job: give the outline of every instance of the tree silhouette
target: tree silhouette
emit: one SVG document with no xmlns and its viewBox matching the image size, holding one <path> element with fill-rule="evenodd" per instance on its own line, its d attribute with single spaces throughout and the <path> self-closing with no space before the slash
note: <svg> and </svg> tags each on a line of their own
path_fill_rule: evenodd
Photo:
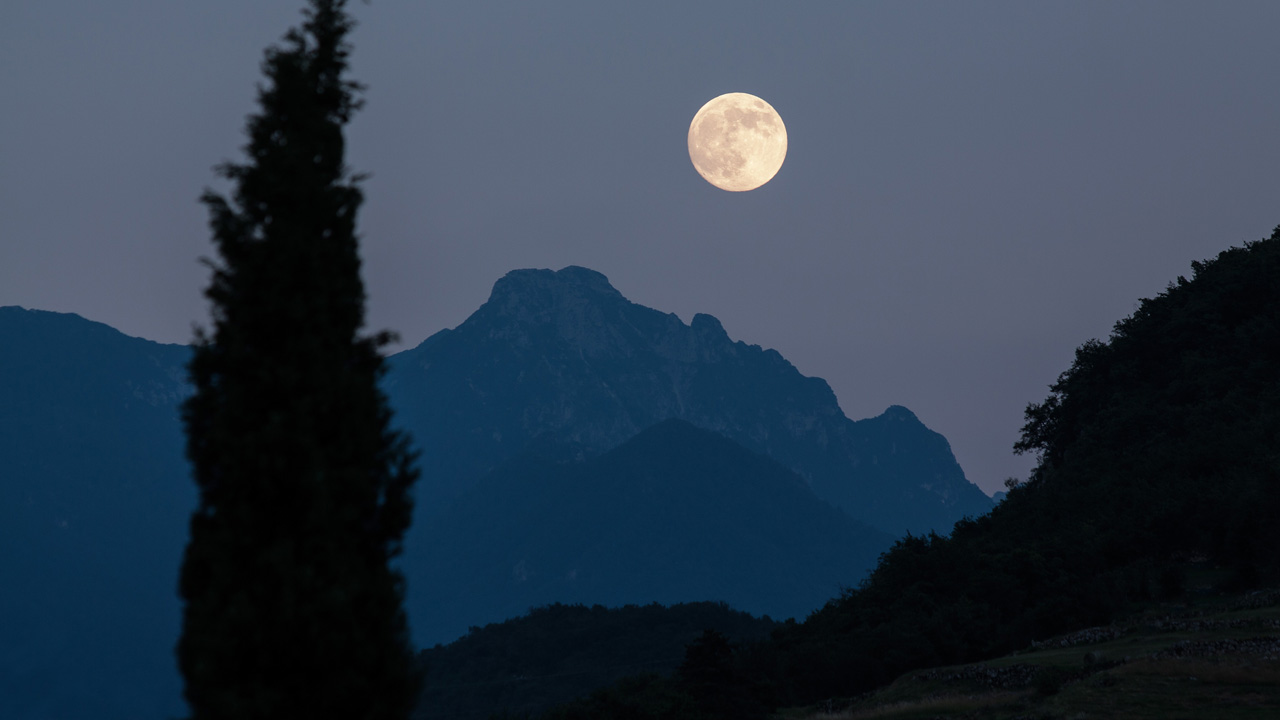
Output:
<svg viewBox="0 0 1280 720">
<path fill-rule="evenodd" d="M 389 567 L 411 518 L 410 486 L 417 476 L 405 437 L 389 429 L 390 411 L 376 383 L 384 369 L 378 349 L 391 335 L 361 336 L 365 297 L 360 275 L 355 219 L 363 194 L 344 162 L 343 128 L 359 105 L 359 85 L 344 79 L 349 51 L 345 38 L 353 25 L 341 0 L 312 0 L 302 26 L 286 33 L 282 47 L 268 48 L 262 68 L 269 82 L 258 91 L 259 112 L 248 119 L 247 164 L 224 163 L 217 170 L 235 186 L 230 200 L 209 190 L 203 195 L 221 262 L 212 264 L 213 336 L 200 331 L 189 371 L 196 391 L 183 407 L 187 449 L 201 501 L 191 520 L 179 589 L 186 606 L 177 656 L 193 718 L 405 718 L 413 707 L 419 683 L 409 646 L 401 576 Z"/>
</svg>

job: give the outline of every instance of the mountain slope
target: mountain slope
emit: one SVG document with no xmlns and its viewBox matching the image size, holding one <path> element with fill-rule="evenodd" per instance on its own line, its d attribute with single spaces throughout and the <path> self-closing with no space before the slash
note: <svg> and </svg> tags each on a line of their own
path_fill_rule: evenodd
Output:
<svg viewBox="0 0 1280 720">
<path fill-rule="evenodd" d="M 3 307 L 0 316 L 0 579 L 0 717 L 77 717 L 120 718 L 173 715 L 183 710 L 172 648 L 178 632 L 177 572 L 195 494 L 189 483 L 176 408 L 187 393 L 184 367 L 190 349 L 128 337 L 106 326 L 72 315 Z"/>
<path fill-rule="evenodd" d="M 861 525 L 814 497 L 801 479 L 773 461 L 750 452 L 726 438 L 673 419 L 646 430 L 619 447 L 585 463 L 559 462 L 532 452 L 504 464 L 464 494 L 458 502 L 425 529 L 425 542 L 410 572 L 410 603 L 415 611 L 415 634 L 438 640 L 455 638 L 471 624 L 504 620 L 553 601 L 611 604 L 716 600 L 755 614 L 800 618 L 860 579 L 892 538 Z"/>
<path fill-rule="evenodd" d="M 798 702 L 862 692 L 910 668 L 970 661 L 1024 647 L 1032 640 L 1109 622 L 1154 601 L 1213 592 L 1239 592 L 1280 576 L 1280 411 L 1280 230 L 1267 239 L 1226 250 L 1210 261 L 1193 263 L 1193 279 L 1179 278 L 1157 297 L 1142 300 L 1133 315 L 1117 323 L 1109 339 L 1084 343 L 1045 401 L 1029 407 L 1020 448 L 1037 452 L 1041 459 L 1030 481 L 1013 489 L 989 515 L 956 526 L 951 536 L 900 540 L 860 588 L 831 603 L 775 645 Z"/>
<path fill-rule="evenodd" d="M 731 340 L 715 317 L 699 314 L 687 326 L 676 317 L 629 302 L 599 273 L 578 266 L 559 270 L 518 270 L 498 280 L 488 301 L 457 328 L 437 333 L 415 348 L 393 356 L 387 382 L 400 421 L 423 450 L 422 512 L 431 514 L 500 463 L 544 435 L 579 449 L 584 457 L 604 452 L 653 424 L 674 417 L 721 434 L 792 469 L 807 480 L 815 493 L 857 518 L 896 535 L 908 530 L 948 532 L 956 519 L 989 511 L 991 500 L 965 479 L 944 438 L 928 430 L 905 408 L 893 408 L 880 418 L 854 423 L 845 417 L 824 380 L 803 376 L 777 352 Z"/>
</svg>

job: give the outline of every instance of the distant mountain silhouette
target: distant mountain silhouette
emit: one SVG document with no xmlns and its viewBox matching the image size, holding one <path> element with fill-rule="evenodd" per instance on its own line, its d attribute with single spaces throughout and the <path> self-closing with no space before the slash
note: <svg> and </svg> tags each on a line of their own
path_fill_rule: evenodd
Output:
<svg viewBox="0 0 1280 720">
<path fill-rule="evenodd" d="M 719 433 L 796 471 L 809 482 L 814 492 L 858 519 L 891 533 L 949 532 L 956 519 L 989 511 L 992 501 L 965 478 L 944 437 L 925 428 L 907 409 L 894 406 L 879 417 L 854 423 L 845 417 L 825 380 L 803 376 L 776 351 L 732 341 L 716 318 L 699 313 L 688 326 L 675 316 L 629 302 L 599 272 L 573 266 L 558 270 L 516 270 L 496 282 L 489 300 L 457 328 L 436 333 L 417 347 L 393 356 L 386 384 L 401 422 L 423 450 L 420 512 L 433 513 L 503 461 L 548 438 L 585 456 L 601 454 L 663 419 L 678 418 Z"/>
<path fill-rule="evenodd" d="M 619 447 L 587 462 L 560 462 L 537 450 L 514 458 L 468 489 L 453 506 L 425 528 L 423 542 L 409 569 L 416 634 L 436 640 L 451 640 L 476 623 L 501 621 L 553 601 L 619 605 L 648 602 L 724 601 L 735 609 L 778 618 L 803 617 L 860 580 L 895 538 L 856 522 L 812 494 L 804 480 L 780 465 L 721 436 L 675 419 L 645 430 Z"/>
<path fill-rule="evenodd" d="M 408 605 L 416 638 L 430 638 L 427 628 L 460 632 L 472 623 L 523 613 L 530 605 L 556 601 L 635 602 L 724 599 L 758 611 L 802 614 L 859 577 L 885 539 L 796 496 L 804 484 L 789 475 L 798 515 L 764 519 L 756 490 L 733 484 L 783 471 L 757 468 L 763 459 L 746 454 L 740 479 L 697 472 L 696 446 L 736 459 L 740 449 L 669 427 L 629 450 L 617 447 L 649 427 L 673 417 L 714 431 L 799 473 L 818 496 L 888 530 L 948 528 L 955 517 L 985 511 L 990 502 L 965 481 L 943 438 L 925 428 L 906 409 L 892 408 L 879 418 L 854 423 L 844 418 L 824 380 L 803 377 L 777 353 L 729 340 L 715 318 L 699 314 L 691 324 L 629 302 L 592 270 L 568 268 L 561 271 L 515 271 L 498 282 L 490 300 L 466 322 L 394 357 L 384 385 L 404 427 L 424 450 L 418 509 L 402 563 L 411 580 Z M 136 339 L 76 315 L 0 307 L 0 618 L 0 717 L 162 717 L 184 712 L 172 650 L 181 623 L 175 582 L 194 496 L 177 409 L 189 392 L 185 368 L 191 348 Z M 524 564 L 534 572 L 516 594 L 485 596 L 496 567 L 448 563 L 450 526 L 459 538 L 483 535 L 485 526 L 459 526 L 465 516 L 446 512 L 446 497 L 475 509 L 474 519 L 507 517 L 487 552 L 507 563 L 512 545 L 499 542 L 524 517 L 527 531 L 553 529 L 504 500 L 484 509 L 468 497 L 505 482 L 529 498 L 544 492 L 568 508 L 586 508 L 599 497 L 556 495 L 594 467 L 622 488 L 649 487 L 678 507 L 697 499 L 708 535 L 699 553 L 677 552 L 670 538 L 690 538 L 696 522 L 661 534 L 638 532 L 593 546 L 581 583 L 552 578 L 554 563 L 579 557 L 546 551 Z M 682 488 L 613 472 L 605 458 L 576 469 L 564 463 L 600 456 L 616 448 L 649 463 L 685 461 L 663 477 L 686 479 Z M 714 558 L 736 544 L 745 551 L 699 581 L 685 558 Z M 757 515 L 755 535 L 712 510 L 742 503 Z M 657 579 L 624 583 L 604 562 L 609 553 Z M 775 534 L 810 511 L 824 518 L 786 545 Z M 476 615 L 430 617 L 428 609 L 474 608 Z M 441 577 L 457 578 L 455 598 L 444 600 L 430 594 L 449 587 Z M 847 557 L 834 560 L 829 547 L 845 536 Z M 805 542 L 814 543 L 813 557 L 789 561 Z M 645 512 L 656 519 L 664 508 L 655 495 Z M 509 459 L 510 465 L 479 486 L 480 479 Z M 575 544 L 596 537 L 577 525 Z"/>
<path fill-rule="evenodd" d="M 107 326 L 74 315 L 0 307 L 0 619 L 0 718 L 91 717 L 102 719 L 176 716 L 184 711 L 172 652 L 179 626 L 177 571 L 196 494 L 187 474 L 177 408 L 187 393 L 184 368 L 190 349 L 128 337 Z"/>
</svg>

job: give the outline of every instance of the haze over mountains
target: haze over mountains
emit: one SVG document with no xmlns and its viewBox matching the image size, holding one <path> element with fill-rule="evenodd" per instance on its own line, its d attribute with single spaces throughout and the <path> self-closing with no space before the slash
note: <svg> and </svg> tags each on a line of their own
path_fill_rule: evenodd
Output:
<svg viewBox="0 0 1280 720">
<path fill-rule="evenodd" d="M 722 600 L 752 612 L 802 616 L 862 577 L 880 551 L 905 530 L 947 532 L 956 518 L 984 513 L 992 502 L 964 478 L 945 441 L 902 407 L 858 423 L 845 418 L 825 381 L 804 377 L 777 352 L 731 340 L 715 318 L 698 314 L 691 323 L 629 302 L 594 270 L 515 270 L 497 282 L 491 298 L 465 322 L 393 357 L 384 384 L 399 421 L 423 451 L 417 513 L 402 563 L 410 585 L 407 607 L 418 643 L 450 641 L 470 625 L 502 620 L 535 604 L 556 601 L 631 603 Z M 171 658 L 181 616 L 174 586 L 195 494 L 185 463 L 177 408 L 189 391 L 184 374 L 190 348 L 135 339 L 79 316 L 0 307 L 0 501 L 0 614 L 0 717 L 180 715 L 180 684 Z"/>
</svg>

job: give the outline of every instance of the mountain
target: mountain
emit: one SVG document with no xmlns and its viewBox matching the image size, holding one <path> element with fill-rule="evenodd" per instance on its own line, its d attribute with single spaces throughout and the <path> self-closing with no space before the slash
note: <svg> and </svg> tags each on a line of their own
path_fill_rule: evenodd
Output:
<svg viewBox="0 0 1280 720">
<path fill-rule="evenodd" d="M 384 386 L 404 426 L 424 450 L 418 509 L 402 562 L 411 577 L 409 609 L 416 636 L 436 622 L 414 603 L 421 592 L 446 586 L 418 566 L 462 578 L 457 587 L 483 592 L 490 567 L 468 580 L 465 567 L 430 559 L 433 548 L 451 547 L 438 529 L 460 522 L 443 501 L 506 482 L 532 493 L 539 478 L 562 485 L 580 480 L 588 470 L 567 464 L 602 455 L 672 416 L 716 432 L 801 474 L 786 480 L 866 518 L 884 507 L 888 528 L 948 527 L 955 516 L 983 510 L 990 503 L 965 481 L 944 440 L 901 407 L 856 424 L 843 417 L 826 382 L 802 376 L 777 353 L 730 340 L 715 319 L 701 314 L 691 323 L 627 302 L 600 274 L 580 268 L 514 272 L 499 281 L 490 300 L 466 322 L 394 357 Z M 172 651 L 181 622 L 175 583 L 195 494 L 185 457 L 178 407 L 189 392 L 185 368 L 191 349 L 134 338 L 76 315 L 0 307 L 0 578 L 0 718 L 173 716 L 184 711 Z M 709 573 L 723 584 L 655 584 L 656 594 L 598 590 L 619 577 L 601 569 L 593 582 L 536 581 L 513 596 L 460 596 L 434 607 L 485 610 L 470 619 L 450 615 L 435 626 L 459 634 L 471 623 L 519 614 L 532 605 L 555 601 L 638 602 L 742 598 L 763 613 L 802 614 L 859 577 L 885 539 L 815 508 L 812 496 L 800 504 L 825 518 L 810 539 L 822 546 L 845 533 L 850 556 L 836 559 L 825 550 L 788 568 L 776 560 L 800 547 L 769 538 L 775 522 L 760 517 L 758 538 L 707 510 L 720 532 L 751 549 L 784 587 L 771 589 L 763 578 Z M 677 499 L 705 482 L 716 488 L 721 506 L 733 506 L 736 490 L 725 476 L 696 477 L 681 469 L 687 489 L 645 482 Z M 659 549 L 678 559 L 684 554 L 637 532 L 635 547 L 596 546 L 594 561 L 610 552 L 637 564 Z M 752 456 L 742 461 L 744 477 L 783 477 Z M 668 432 L 670 442 L 717 445 L 686 430 Z M 518 509 L 498 502 L 488 517 L 518 518 Z M 648 449 L 648 463 L 691 450 Z M 491 551 L 505 563 L 510 546 L 496 541 Z M 699 558 L 729 547 L 716 539 Z M 561 499 L 566 506 L 585 507 L 586 497 Z M 528 528 L 546 527 L 527 514 Z M 781 528 L 798 525 L 780 515 Z"/>
<path fill-rule="evenodd" d="M 687 326 L 679 318 L 627 301 L 599 272 L 572 266 L 559 270 L 517 270 L 498 280 L 487 302 L 458 327 L 434 334 L 417 347 L 393 356 L 386 384 L 400 421 L 422 448 L 421 512 L 433 514 L 501 462 L 546 439 L 577 449 L 582 457 L 601 454 L 660 421 L 675 417 L 723 435 L 798 472 L 818 495 L 854 517 L 890 533 L 949 531 L 955 520 L 988 512 L 992 501 L 965 478 L 944 437 L 927 429 L 912 413 L 896 405 L 877 418 L 854 422 L 845 417 L 825 380 L 803 376 L 776 351 L 731 340 L 717 319 L 700 313 Z"/>
<path fill-rule="evenodd" d="M 865 580 L 805 619 L 776 629 L 767 642 L 718 654 L 718 676 L 727 682 L 697 684 L 637 675 L 539 717 L 669 719 L 673 708 L 693 706 L 713 717 L 742 716 L 719 712 L 724 689 L 772 701 L 778 717 L 952 717 L 1129 716 L 1192 717 L 1256 717 L 1278 704 L 1274 671 L 1258 674 L 1275 656 L 1280 572 L 1280 304 L 1280 225 L 1268 239 L 1230 248 L 1211 260 L 1192 263 L 1193 279 L 1181 277 L 1115 325 L 1108 339 L 1086 341 L 1042 402 L 1029 404 L 1018 450 L 1036 452 L 1038 463 L 1027 482 L 1012 485 L 990 514 L 957 523 L 950 534 L 900 537 Z"/>
<path fill-rule="evenodd" d="M 585 462 L 562 461 L 537 450 L 513 458 L 463 493 L 450 509 L 425 526 L 423 541 L 408 571 L 416 635 L 436 639 L 453 639 L 475 623 L 500 621 L 553 602 L 619 605 L 649 602 L 673 603 L 712 599 L 753 614 L 801 618 L 861 579 L 894 538 L 861 524 L 814 496 L 804 481 L 788 469 L 721 436 L 678 420 L 667 420 L 645 430 L 613 450 Z"/>
<path fill-rule="evenodd" d="M 187 473 L 177 409 L 188 392 L 184 368 L 190 349 L 133 338 L 75 315 L 0 307 L 0 579 L 0 718 L 84 717 L 118 718 L 175 716 L 184 710 L 172 651 L 180 623 L 176 578 L 195 494 Z"/>
</svg>

